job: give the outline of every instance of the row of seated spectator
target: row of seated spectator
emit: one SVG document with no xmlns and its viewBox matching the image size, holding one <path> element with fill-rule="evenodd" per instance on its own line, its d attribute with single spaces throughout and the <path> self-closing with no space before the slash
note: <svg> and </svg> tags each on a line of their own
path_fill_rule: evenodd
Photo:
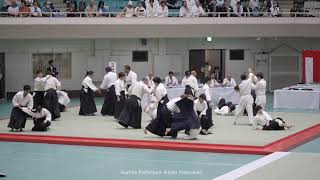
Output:
<svg viewBox="0 0 320 180">
<path fill-rule="evenodd" d="M 38 0 L 5 0 L 5 4 L 4 8 L 8 13 L 8 15 L 13 17 L 20 16 L 26 17 L 29 16 L 37 17 L 42 16 L 48 17 L 49 16 L 61 16 L 74 17 L 85 16 L 89 17 L 102 16 L 131 17 L 169 17 L 169 10 L 177 5 L 176 1 L 170 1 L 170 7 L 165 0 L 157 1 L 159 0 L 149 0 L 141 1 L 134 7 L 133 2 L 130 0 L 120 13 L 111 13 L 105 4 L 104 1 L 100 0 L 97 6 L 95 0 L 90 0 L 88 6 L 86 0 L 80 0 L 78 4 L 76 0 L 66 0 L 67 9 L 66 9 L 64 15 L 58 10 L 54 8 L 53 3 L 49 0 L 44 1 L 42 9 Z M 276 1 L 268 0 L 261 2 L 258 0 L 245 0 L 241 2 L 240 0 L 216 0 L 183 0 L 179 13 L 177 12 L 178 16 L 183 17 L 196 17 L 207 16 L 211 17 L 216 16 L 226 17 L 257 16 L 266 16 L 279 17 L 281 16 L 279 4 Z M 291 11 L 292 13 L 299 12 L 303 12 L 295 4 Z"/>
</svg>

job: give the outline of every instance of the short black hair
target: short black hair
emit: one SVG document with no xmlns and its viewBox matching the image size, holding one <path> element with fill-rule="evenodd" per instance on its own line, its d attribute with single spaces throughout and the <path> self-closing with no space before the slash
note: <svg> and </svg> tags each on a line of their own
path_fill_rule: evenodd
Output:
<svg viewBox="0 0 320 180">
<path fill-rule="evenodd" d="M 205 83 L 207 83 L 212 80 L 212 78 L 207 76 L 206 78 L 205 76 Z"/>
<path fill-rule="evenodd" d="M 119 72 L 118 74 L 118 78 L 124 77 L 125 75 L 125 73 L 123 72 Z"/>
<path fill-rule="evenodd" d="M 264 78 L 264 76 L 262 72 L 259 72 L 255 75 L 258 77 L 262 79 Z"/>
<path fill-rule="evenodd" d="M 51 64 L 54 62 L 53 60 L 49 60 L 48 63 Z"/>
<path fill-rule="evenodd" d="M 41 112 L 42 108 L 42 107 L 43 106 L 39 105 L 34 109 L 31 111 L 35 113 L 37 112 Z"/>
<path fill-rule="evenodd" d="M 244 74 L 243 74 L 240 76 L 241 80 L 244 80 L 248 77 Z"/>
<path fill-rule="evenodd" d="M 43 71 L 41 70 L 37 70 L 36 73 L 37 74 L 43 73 Z"/>
<path fill-rule="evenodd" d="M 29 85 L 24 85 L 23 88 L 24 91 L 30 91 L 31 90 L 31 86 Z"/>
<path fill-rule="evenodd" d="M 106 73 L 107 72 L 111 72 L 112 70 L 112 68 L 108 66 L 108 67 L 105 68 Z"/>
<path fill-rule="evenodd" d="M 188 71 L 185 71 L 185 76 L 189 76 L 190 75 L 190 71 L 186 70 Z"/>
<path fill-rule="evenodd" d="M 159 77 L 154 77 L 153 80 L 154 82 L 160 84 L 161 82 L 161 78 Z"/>
<path fill-rule="evenodd" d="M 129 65 L 125 65 L 124 68 L 130 70 L 131 69 Z"/>
<path fill-rule="evenodd" d="M 237 91 L 240 90 L 239 86 L 238 85 L 234 87 L 235 88 L 233 89 Z"/>
<path fill-rule="evenodd" d="M 204 94 L 202 94 L 198 97 L 201 98 L 204 100 L 206 100 L 206 95 Z"/>
<path fill-rule="evenodd" d="M 95 74 L 94 73 L 94 72 L 90 70 L 86 72 L 86 76 L 91 75 Z"/>
<path fill-rule="evenodd" d="M 255 111 L 258 112 L 258 111 L 263 109 L 262 106 L 259 105 L 255 107 Z"/>
<path fill-rule="evenodd" d="M 171 71 L 170 70 L 168 74 L 170 75 L 171 74 L 175 74 Z"/>
</svg>

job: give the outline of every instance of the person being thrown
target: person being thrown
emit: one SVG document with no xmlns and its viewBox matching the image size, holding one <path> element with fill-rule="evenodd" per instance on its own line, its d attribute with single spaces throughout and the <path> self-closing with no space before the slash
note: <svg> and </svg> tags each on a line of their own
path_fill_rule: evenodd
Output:
<svg viewBox="0 0 320 180">
<path fill-rule="evenodd" d="M 253 122 L 253 126 L 255 130 L 285 130 L 285 128 L 289 129 L 295 126 L 291 125 L 290 125 L 287 123 L 281 118 L 272 119 L 272 118 L 267 112 L 263 110 L 262 106 L 258 105 L 256 108 L 257 115 L 254 117 Z"/>
</svg>

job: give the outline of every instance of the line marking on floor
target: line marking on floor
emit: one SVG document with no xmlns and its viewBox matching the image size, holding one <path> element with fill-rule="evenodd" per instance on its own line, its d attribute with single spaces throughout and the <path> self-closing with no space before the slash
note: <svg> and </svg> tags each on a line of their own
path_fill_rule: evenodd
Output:
<svg viewBox="0 0 320 180">
<path fill-rule="evenodd" d="M 230 172 L 215 178 L 212 180 L 233 180 L 250 173 L 251 172 L 255 170 L 271 163 L 292 153 L 290 152 L 275 152 L 271 154 L 259 159 L 245 165 L 241 166 L 241 167 Z"/>
</svg>

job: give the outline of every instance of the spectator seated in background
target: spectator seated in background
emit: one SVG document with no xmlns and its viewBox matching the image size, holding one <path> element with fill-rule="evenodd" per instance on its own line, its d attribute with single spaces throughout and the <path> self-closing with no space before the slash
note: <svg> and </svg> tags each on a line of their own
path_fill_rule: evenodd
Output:
<svg viewBox="0 0 320 180">
<path fill-rule="evenodd" d="M 8 10 L 8 15 L 11 17 L 18 17 L 19 15 L 19 8 L 16 2 L 16 0 L 11 0 L 11 5 L 9 6 L 7 12 Z"/>
<path fill-rule="evenodd" d="M 273 17 L 281 17 L 280 8 L 277 2 L 275 1 L 273 1 L 273 5 L 270 9 L 270 15 Z"/>
<path fill-rule="evenodd" d="M 208 12 L 209 13 L 208 17 L 211 17 L 215 16 L 215 17 L 217 16 L 213 14 L 209 14 L 211 13 L 216 12 L 216 6 L 217 2 L 214 0 L 209 0 L 209 1 L 206 6 L 206 12 Z"/>
<path fill-rule="evenodd" d="M 205 13 L 199 1 L 200 0 L 196 0 L 195 3 L 192 8 L 192 16 L 194 17 L 205 16 Z"/>
<path fill-rule="evenodd" d="M 297 3 L 295 3 L 291 9 L 290 12 L 291 12 L 290 15 L 292 17 L 296 17 L 294 16 L 299 17 L 304 17 L 304 14 L 296 14 L 295 16 L 295 13 L 303 13 L 303 9 L 299 8 Z"/>
<path fill-rule="evenodd" d="M 26 5 L 26 1 L 22 1 L 21 4 L 21 6 L 19 10 L 21 16 L 23 17 L 27 17 L 31 16 L 31 12 L 30 8 Z"/>
<path fill-rule="evenodd" d="M 100 0 L 98 4 L 97 12 L 96 16 L 99 17 L 103 16 L 107 16 L 106 12 L 107 12 L 106 8 L 104 7 L 105 5 L 104 6 L 104 1 Z"/>
<path fill-rule="evenodd" d="M 185 0 L 183 2 L 183 6 L 180 8 L 179 17 L 191 17 L 192 15 L 192 11 L 190 7 L 188 6 L 188 2 Z"/>
<path fill-rule="evenodd" d="M 31 11 L 32 18 L 33 17 L 42 17 L 42 12 L 39 5 L 38 1 L 33 1 L 33 4 L 30 9 Z"/>
<path fill-rule="evenodd" d="M 218 12 L 223 14 L 220 14 L 220 17 L 229 17 L 232 12 L 233 12 L 233 8 L 230 6 L 229 5 L 228 1 L 225 1 L 224 4 L 224 6 L 217 6 L 216 9 L 217 13 Z"/>
<path fill-rule="evenodd" d="M 230 76 L 232 75 L 227 75 L 225 79 L 223 81 L 223 86 L 230 87 L 232 87 L 236 86 L 236 81 L 234 80 L 235 79 Z"/>
<path fill-rule="evenodd" d="M 79 8 L 79 12 L 85 12 L 87 5 L 86 1 L 84 0 L 80 0 L 78 8 Z M 85 16 L 85 14 L 82 15 Z"/>
<path fill-rule="evenodd" d="M 249 1 L 248 0 L 244 2 L 243 12 L 243 16 L 248 17 L 253 16 L 253 11 L 249 4 Z"/>
<path fill-rule="evenodd" d="M 226 1 L 222 0 L 216 0 L 216 6 L 219 7 L 223 7 Z"/>
<path fill-rule="evenodd" d="M 260 9 L 261 9 L 259 0 L 250 0 L 250 1 L 249 5 L 252 10 L 253 13 L 251 14 L 256 17 L 259 16 Z"/>
<path fill-rule="evenodd" d="M 146 10 L 143 6 L 142 2 L 138 2 L 138 4 L 136 8 L 134 9 L 134 13 L 136 17 L 146 17 Z"/>
<path fill-rule="evenodd" d="M 95 1 L 94 0 L 90 0 L 90 2 L 88 6 L 87 6 L 85 10 L 87 18 L 88 17 L 94 17 L 96 16 L 97 8 L 95 5 Z"/>
<path fill-rule="evenodd" d="M 153 0 L 147 0 L 145 1 L 146 7 L 146 11 L 147 17 L 157 17 L 158 15 L 158 8 L 159 4 L 157 0 L 156 2 Z"/>
<path fill-rule="evenodd" d="M 237 2 L 236 6 L 234 7 L 233 8 L 233 16 L 236 17 L 241 17 L 243 14 L 243 8 L 241 4 L 241 2 Z"/>
<path fill-rule="evenodd" d="M 134 15 L 134 10 L 133 3 L 132 1 L 128 1 L 128 4 L 127 5 L 118 16 L 119 17 L 133 17 Z"/>
<path fill-rule="evenodd" d="M 67 7 L 66 11 L 67 13 L 67 17 L 79 17 L 80 15 L 81 14 L 76 14 L 79 12 L 77 6 L 77 2 L 75 1 L 71 3 L 69 2 L 67 3 Z"/>
<path fill-rule="evenodd" d="M 160 2 L 160 6 L 158 8 L 158 17 L 168 17 L 169 12 L 168 9 L 167 2 L 164 0 L 163 0 Z"/>
<path fill-rule="evenodd" d="M 51 5 L 50 5 L 52 2 L 48 0 L 44 2 L 44 5 L 42 9 L 41 8 L 42 14 L 42 16 L 47 17 L 51 17 L 52 9 L 51 10 Z"/>
</svg>

